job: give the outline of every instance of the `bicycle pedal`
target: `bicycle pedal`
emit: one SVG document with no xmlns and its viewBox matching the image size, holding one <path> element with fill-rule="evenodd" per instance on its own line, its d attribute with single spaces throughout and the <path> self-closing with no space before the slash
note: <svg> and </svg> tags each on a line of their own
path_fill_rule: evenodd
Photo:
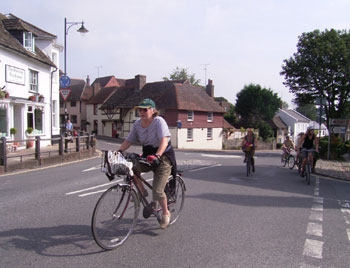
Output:
<svg viewBox="0 0 350 268">
<path fill-rule="evenodd" d="M 143 217 L 146 219 L 150 217 L 153 213 L 154 212 L 153 207 L 154 204 L 151 201 L 151 203 L 144 207 L 143 212 Z"/>
</svg>

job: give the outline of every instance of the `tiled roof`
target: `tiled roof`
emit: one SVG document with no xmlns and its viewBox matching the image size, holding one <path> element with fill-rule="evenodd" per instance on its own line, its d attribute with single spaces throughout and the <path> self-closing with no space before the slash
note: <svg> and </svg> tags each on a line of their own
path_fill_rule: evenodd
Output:
<svg viewBox="0 0 350 268">
<path fill-rule="evenodd" d="M 286 113 L 295 118 L 296 118 L 298 122 L 302 122 L 309 123 L 310 121 L 310 119 L 306 117 L 294 110 L 288 109 L 289 110 L 284 110 Z"/>
<path fill-rule="evenodd" d="M 94 84 L 99 83 L 101 88 L 105 87 L 109 81 L 114 77 L 112 76 L 107 76 L 105 77 L 100 77 L 95 79 L 91 86 L 92 86 L 93 88 Z"/>
<path fill-rule="evenodd" d="M 101 90 L 86 103 L 89 104 L 103 104 L 111 95 L 115 91 L 119 89 L 120 88 L 114 87 L 104 87 L 106 88 L 101 88 Z"/>
<path fill-rule="evenodd" d="M 0 13 L 0 46 L 1 46 L 7 49 L 14 51 L 32 59 L 33 59 L 37 60 L 45 64 L 55 67 L 55 64 L 37 47 L 35 47 L 35 53 L 33 53 L 25 49 L 21 43 L 13 36 L 12 36 L 8 30 L 5 26 L 8 20 L 8 18 Z M 20 29 L 23 30 L 27 28 L 30 29 L 29 24 L 21 20 L 21 24 L 26 25 L 26 28 Z M 38 30 L 36 34 L 40 32 Z M 15 26 L 10 26 L 13 27 Z M 33 27 L 35 26 L 30 26 Z"/>
<path fill-rule="evenodd" d="M 273 125 L 277 127 L 279 129 L 287 129 L 288 127 L 278 115 L 275 115 L 272 120 Z"/>
<path fill-rule="evenodd" d="M 160 82 L 148 83 L 139 91 L 135 91 L 131 92 L 131 88 L 125 95 L 127 96 L 120 96 L 116 99 L 114 95 L 104 104 L 102 108 L 111 107 L 132 108 L 136 106 L 145 98 L 150 98 L 154 100 L 158 109 L 173 109 L 182 110 L 205 111 L 224 113 L 224 109 L 200 87 L 194 86 L 188 83 L 175 83 L 172 81 L 162 81 Z M 133 93 L 129 97 L 126 95 Z"/>
</svg>

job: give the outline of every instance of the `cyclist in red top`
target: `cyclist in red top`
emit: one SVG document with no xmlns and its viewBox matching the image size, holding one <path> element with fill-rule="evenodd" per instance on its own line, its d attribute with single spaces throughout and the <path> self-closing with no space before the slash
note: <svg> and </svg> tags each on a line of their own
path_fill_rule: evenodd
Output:
<svg viewBox="0 0 350 268">
<path fill-rule="evenodd" d="M 255 149 L 257 146 L 257 140 L 254 133 L 252 128 L 248 128 L 247 131 L 248 133 L 244 138 L 241 145 L 242 147 L 242 149 L 245 154 L 244 164 L 246 161 L 247 154 L 250 150 L 251 151 L 252 161 L 252 172 L 255 172 L 255 166 L 254 157 Z"/>
</svg>

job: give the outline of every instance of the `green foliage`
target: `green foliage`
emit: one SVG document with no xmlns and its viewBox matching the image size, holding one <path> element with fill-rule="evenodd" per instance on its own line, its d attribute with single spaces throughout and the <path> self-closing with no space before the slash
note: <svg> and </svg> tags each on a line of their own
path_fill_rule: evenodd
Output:
<svg viewBox="0 0 350 268">
<path fill-rule="evenodd" d="M 265 141 L 266 141 L 271 137 L 273 136 L 273 132 L 271 126 L 267 123 L 264 121 L 260 121 L 258 125 L 259 133 L 260 137 Z"/>
<path fill-rule="evenodd" d="M 313 104 L 303 104 L 305 105 L 301 105 L 296 108 L 297 111 L 310 119 L 314 121 L 316 121 L 317 114 L 317 110 L 315 105 Z"/>
<path fill-rule="evenodd" d="M 17 133 L 17 129 L 15 128 L 11 128 L 10 130 L 10 134 L 13 135 L 15 135 Z"/>
<path fill-rule="evenodd" d="M 344 144 L 341 139 L 341 138 L 331 135 L 330 149 L 330 153 L 331 159 L 339 159 L 345 154 L 349 152 L 350 146 L 350 145 L 345 142 Z M 322 137 L 319 143 L 320 151 L 320 156 L 325 159 L 327 158 L 328 148 L 328 137 Z"/>
<path fill-rule="evenodd" d="M 26 131 L 29 135 L 30 134 L 33 132 L 33 128 L 29 127 L 28 127 Z"/>
<path fill-rule="evenodd" d="M 173 71 L 169 76 L 169 78 L 167 77 L 163 77 L 164 82 L 165 81 L 176 80 L 188 80 L 191 84 L 196 86 L 200 86 L 200 79 L 196 79 L 195 76 L 195 74 L 189 74 L 187 69 L 183 68 L 176 67 Z"/>
<path fill-rule="evenodd" d="M 275 93 L 270 89 L 263 88 L 259 85 L 251 84 L 245 86 L 237 95 L 235 110 L 241 117 L 240 125 L 247 128 L 248 127 L 260 128 L 259 127 L 260 122 L 265 121 L 270 121 L 277 112 L 279 107 L 281 107 L 282 103 L 281 99 L 278 97 L 277 93 Z"/>
<path fill-rule="evenodd" d="M 339 31 L 333 29 L 322 32 L 316 30 L 312 32 L 304 33 L 300 36 L 297 46 L 297 52 L 293 56 L 288 59 L 284 60 L 281 73 L 285 79 L 284 84 L 289 87 L 289 91 L 295 95 L 295 102 L 300 105 L 314 102 L 317 97 L 325 97 L 326 101 L 325 109 L 327 125 L 330 118 L 347 118 L 350 114 L 350 81 L 349 77 L 350 73 L 350 33 L 346 30 Z"/>
<path fill-rule="evenodd" d="M 224 115 L 224 119 L 228 121 L 231 125 L 235 125 L 237 122 L 237 118 L 234 105 L 230 103 L 230 108 L 228 112 Z"/>
</svg>

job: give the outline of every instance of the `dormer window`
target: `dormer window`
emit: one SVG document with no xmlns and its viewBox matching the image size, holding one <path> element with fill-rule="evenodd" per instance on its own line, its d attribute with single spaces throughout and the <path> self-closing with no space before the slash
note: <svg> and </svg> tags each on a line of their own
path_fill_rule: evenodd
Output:
<svg viewBox="0 0 350 268">
<path fill-rule="evenodd" d="M 35 44 L 35 40 L 33 34 L 30 32 L 24 32 L 23 35 L 24 35 L 23 38 L 23 44 L 24 48 L 28 50 L 29 51 L 34 52 L 35 50 L 34 51 Z"/>
</svg>

